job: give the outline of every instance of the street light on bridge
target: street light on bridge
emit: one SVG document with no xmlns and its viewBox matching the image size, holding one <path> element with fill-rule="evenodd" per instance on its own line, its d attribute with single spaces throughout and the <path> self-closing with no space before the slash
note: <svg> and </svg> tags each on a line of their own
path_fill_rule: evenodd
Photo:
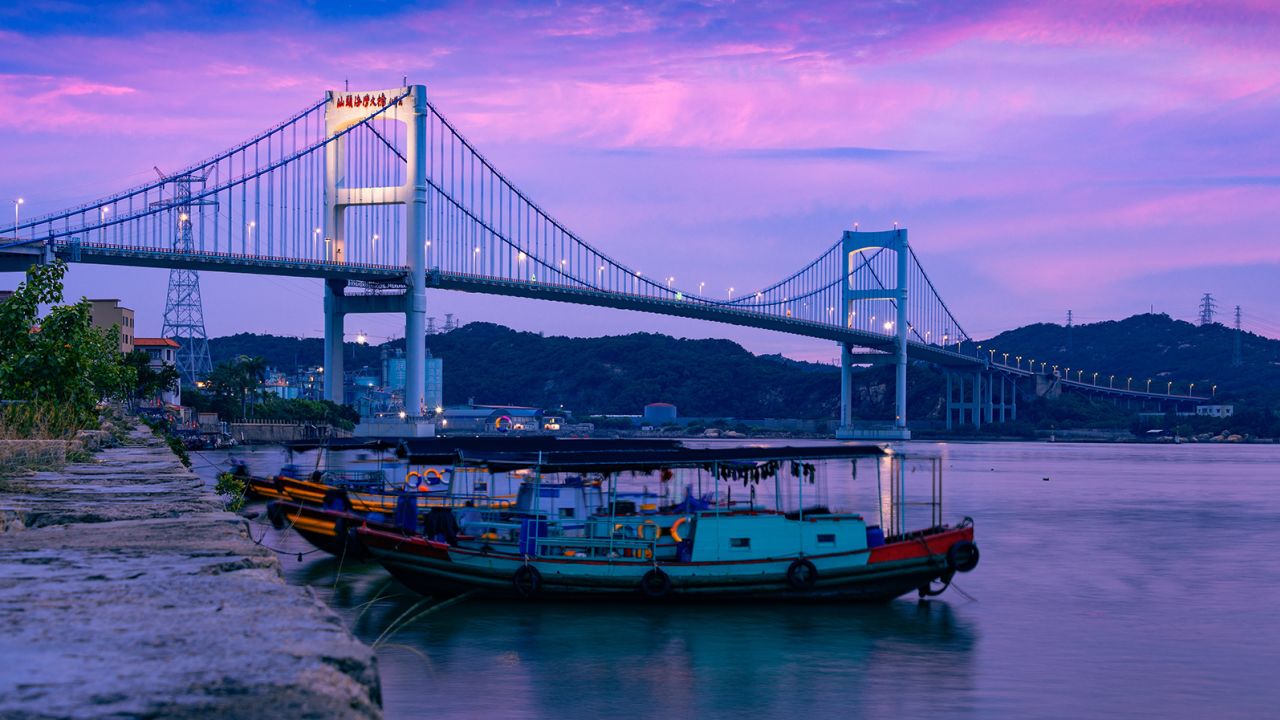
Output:
<svg viewBox="0 0 1280 720">
<path fill-rule="evenodd" d="M 731 300 L 733 295 L 734 289 L 735 288 L 731 287 L 729 288 L 728 289 L 728 299 Z"/>
<path fill-rule="evenodd" d="M 1007 367 L 1007 362 L 1009 355 L 1009 353 L 1005 352 L 1006 353 L 1002 353 L 1003 357 L 1003 362 Z"/>
<path fill-rule="evenodd" d="M 1019 371 L 1020 369 L 1020 365 L 1022 357 L 1022 356 L 1019 355 L 1015 357 L 1017 368 Z"/>
<path fill-rule="evenodd" d="M 1190 383 L 1188 392 L 1188 396 L 1193 395 L 1195 383 Z"/>
<path fill-rule="evenodd" d="M 1114 378 L 1115 378 L 1114 374 L 1113 374 L 1109 376 L 1109 388 L 1114 388 Z"/>
<path fill-rule="evenodd" d="M 667 286 L 668 290 L 670 290 L 674 281 L 674 276 L 669 276 L 667 279 Z M 565 261 L 562 261 L 562 265 L 563 263 Z"/>
<path fill-rule="evenodd" d="M 1096 386 L 1097 384 L 1097 378 L 1099 374 L 1098 372 L 1094 372 L 1093 375 L 1093 382 L 1092 384 Z"/>
<path fill-rule="evenodd" d="M 1126 389 L 1127 391 L 1131 391 L 1131 385 L 1132 377 L 1128 377 L 1126 381 Z"/>
<path fill-rule="evenodd" d="M 1150 388 L 1152 381 L 1151 377 L 1146 382 L 1146 392 L 1150 394 Z"/>
<path fill-rule="evenodd" d="M 19 224 L 19 208 L 26 201 L 22 198 L 17 198 L 13 200 L 14 204 L 15 220 L 15 239 L 17 235 L 17 227 Z"/>
<path fill-rule="evenodd" d="M 1167 387 L 1167 395 L 1171 395 L 1171 390 L 1173 382 L 1174 381 L 1169 381 Z"/>
<path fill-rule="evenodd" d="M 1217 385 L 1215 383 L 1211 388 L 1211 397 L 1216 397 L 1216 389 Z"/>
<path fill-rule="evenodd" d="M 699 295 L 701 296 L 703 293 L 703 289 L 705 285 L 705 282 L 700 282 L 699 285 Z"/>
<path fill-rule="evenodd" d="M 1077 382 L 1082 382 L 1082 376 L 1084 371 L 1082 370 L 1078 370 L 1077 373 Z"/>
</svg>

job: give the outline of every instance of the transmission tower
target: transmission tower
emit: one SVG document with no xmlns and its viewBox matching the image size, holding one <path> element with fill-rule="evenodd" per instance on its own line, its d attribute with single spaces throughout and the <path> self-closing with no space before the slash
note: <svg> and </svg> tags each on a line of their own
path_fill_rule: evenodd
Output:
<svg viewBox="0 0 1280 720">
<path fill-rule="evenodd" d="M 1200 304 L 1199 321 L 1199 326 L 1205 326 L 1213 323 L 1216 307 L 1211 293 L 1204 293 Z"/>
<path fill-rule="evenodd" d="M 203 316 L 202 301 L 198 272 L 185 269 L 172 269 L 170 273 L 163 322 L 162 337 L 174 339 L 180 346 L 176 354 L 176 367 L 184 382 L 191 384 L 208 375 L 212 368 Z M 192 184 L 203 187 L 206 177 L 187 174 L 167 177 L 157 168 L 162 180 L 172 183 L 173 196 L 170 201 L 156 204 L 171 209 L 174 232 L 173 249 L 178 252 L 190 252 L 194 249 L 192 227 L 193 221 L 192 208 L 198 206 L 217 206 L 215 201 L 204 199 L 192 200 Z"/>
<path fill-rule="evenodd" d="M 1242 341 L 1241 318 L 1241 308 L 1237 305 L 1235 308 L 1235 331 L 1232 366 L 1239 367 L 1243 364 L 1242 359 Z"/>
<path fill-rule="evenodd" d="M 1067 351 L 1069 355 L 1073 349 L 1073 312 L 1069 309 L 1067 312 L 1067 321 L 1066 325 L 1067 333 Z"/>
</svg>

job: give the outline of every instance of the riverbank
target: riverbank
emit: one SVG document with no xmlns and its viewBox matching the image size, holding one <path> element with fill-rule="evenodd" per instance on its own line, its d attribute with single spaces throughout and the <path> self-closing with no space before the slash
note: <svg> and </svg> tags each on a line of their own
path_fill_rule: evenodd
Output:
<svg viewBox="0 0 1280 720">
<path fill-rule="evenodd" d="M 97 717 L 124 715 L 349 718 L 381 718 L 379 678 L 373 651 L 350 634 L 338 617 L 307 588 L 286 585 L 275 553 L 253 542 L 244 519 L 226 511 L 195 474 L 183 467 L 161 439 L 139 425 L 130 431 L 121 447 L 103 450 L 89 461 L 19 477 L 0 489 L 0 668 L 0 716 Z"/>
</svg>

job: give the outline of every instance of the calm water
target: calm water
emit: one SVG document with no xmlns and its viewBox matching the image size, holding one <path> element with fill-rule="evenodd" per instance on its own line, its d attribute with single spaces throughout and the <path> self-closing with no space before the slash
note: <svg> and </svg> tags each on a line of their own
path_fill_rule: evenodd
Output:
<svg viewBox="0 0 1280 720">
<path fill-rule="evenodd" d="M 715 607 L 504 604 L 470 601 L 429 614 L 383 640 L 378 653 L 387 718 L 595 718 L 607 714 L 649 718 L 927 716 L 995 717 L 1276 717 L 1280 712 L 1280 560 L 1280 446 L 993 444 L 913 444 L 910 451 L 938 453 L 946 469 L 946 518 L 974 517 L 982 564 L 939 598 L 920 603 L 912 596 L 885 605 L 800 607 L 738 606 Z M 370 644 L 419 599 L 374 566 L 346 563 L 317 553 L 282 558 L 290 582 L 310 585 Z M 874 472 L 857 480 L 829 478 L 833 503 L 875 515 Z M 294 553 L 311 549 L 303 540 L 255 524 L 267 544 Z M 280 462 L 279 450 L 241 452 L 258 471 L 273 472 Z M 222 453 L 200 453 L 195 462 L 209 478 L 224 457 Z"/>
</svg>

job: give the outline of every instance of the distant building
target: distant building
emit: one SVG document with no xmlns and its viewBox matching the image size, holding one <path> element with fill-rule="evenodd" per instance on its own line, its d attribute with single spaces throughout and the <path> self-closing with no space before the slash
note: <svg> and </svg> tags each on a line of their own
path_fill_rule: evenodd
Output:
<svg viewBox="0 0 1280 720">
<path fill-rule="evenodd" d="M 1234 406 L 1229 404 L 1216 404 L 1214 405 L 1201 405 L 1196 407 L 1195 415 L 1200 416 L 1204 416 L 1224 418 L 1233 416 L 1234 410 Z"/>
<path fill-rule="evenodd" d="M 89 299 L 91 324 L 96 328 L 109 330 L 114 326 L 119 328 L 119 349 L 121 353 L 132 353 L 136 346 L 133 310 L 119 305 L 119 299 Z"/>
<path fill-rule="evenodd" d="M 410 408 L 408 400 L 404 403 L 406 411 L 416 415 L 420 411 L 424 414 L 430 413 L 443 405 L 443 360 L 432 356 L 431 351 L 426 351 L 423 408 Z M 383 350 L 383 384 L 386 390 L 403 397 L 406 386 L 406 361 L 403 349 Z"/>
<path fill-rule="evenodd" d="M 647 404 L 644 408 L 643 417 L 644 423 L 657 424 L 661 424 L 675 422 L 677 419 L 677 409 L 675 405 L 669 403 L 659 402 Z"/>
<path fill-rule="evenodd" d="M 443 406 L 443 358 L 434 358 L 428 349 L 426 360 L 426 374 L 424 392 L 424 405 L 427 412 L 433 411 L 437 408 Z"/>
<path fill-rule="evenodd" d="M 9 290 L 0 290 L 0 304 L 2 304 L 10 297 L 15 293 Z"/>
<path fill-rule="evenodd" d="M 512 432 L 534 432 L 546 430 L 555 431 L 560 430 L 563 422 L 563 416 L 559 414 L 548 414 L 538 408 L 523 406 L 461 406 L 445 408 L 437 421 L 438 432 L 442 431 L 453 434 L 465 433 Z"/>
<path fill-rule="evenodd" d="M 154 370 L 158 370 L 165 366 L 174 367 L 176 363 L 176 353 L 180 346 L 176 341 L 166 338 L 132 338 L 132 342 L 138 349 L 147 353 L 150 359 L 149 367 Z M 181 380 L 175 380 L 173 386 L 164 392 L 159 399 L 164 403 L 172 405 L 181 405 Z"/>
<path fill-rule="evenodd" d="M 297 384 L 291 383 L 288 375 L 283 372 L 273 369 L 269 369 L 262 387 L 263 392 L 273 394 L 283 399 L 294 399 L 300 397 L 301 388 Z"/>
<path fill-rule="evenodd" d="M 403 349 L 384 349 L 382 353 L 382 368 L 383 386 L 388 390 L 394 392 L 403 392 L 406 384 L 406 362 Z"/>
</svg>

